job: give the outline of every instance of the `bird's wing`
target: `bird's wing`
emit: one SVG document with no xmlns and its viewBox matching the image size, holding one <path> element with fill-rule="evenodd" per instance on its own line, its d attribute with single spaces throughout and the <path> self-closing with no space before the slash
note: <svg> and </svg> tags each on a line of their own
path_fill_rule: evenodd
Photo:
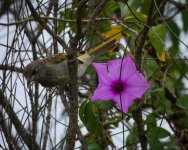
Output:
<svg viewBox="0 0 188 150">
<path fill-rule="evenodd" d="M 67 54 L 65 53 L 57 53 L 59 54 L 55 54 L 49 57 L 45 58 L 45 61 L 55 63 L 56 64 L 61 62 L 67 59 Z"/>
<path fill-rule="evenodd" d="M 116 44 L 117 40 L 113 39 L 111 40 L 107 40 L 109 41 L 104 42 L 96 47 L 90 50 L 89 50 L 88 54 L 91 55 L 95 57 L 99 56 L 113 49 L 117 46 Z"/>
<path fill-rule="evenodd" d="M 78 54 L 78 60 L 82 62 L 83 61 L 84 63 L 87 59 L 88 62 L 88 58 L 91 59 L 92 59 L 97 56 L 99 56 L 110 50 L 111 50 L 111 49 L 116 47 L 116 40 L 109 40 L 101 44 L 93 49 L 92 49 L 88 52 L 84 54 Z M 45 57 L 45 61 L 57 64 L 58 63 L 59 63 L 67 59 L 67 54 L 65 53 L 57 53 L 59 54 L 55 54 L 46 58 Z M 88 57 L 89 54 L 91 58 Z"/>
</svg>

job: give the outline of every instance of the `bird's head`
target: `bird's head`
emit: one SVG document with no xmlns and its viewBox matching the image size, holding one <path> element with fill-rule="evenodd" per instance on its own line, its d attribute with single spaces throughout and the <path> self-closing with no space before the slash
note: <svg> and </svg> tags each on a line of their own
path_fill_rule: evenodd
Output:
<svg viewBox="0 0 188 150">
<path fill-rule="evenodd" d="M 44 68 L 45 68 L 44 66 L 44 62 L 41 60 L 38 60 L 34 61 L 26 66 L 24 69 L 23 73 L 27 81 L 27 86 L 30 86 L 31 82 L 34 81 L 39 82 L 42 76 L 42 74 L 43 74 L 45 73 Z"/>
</svg>

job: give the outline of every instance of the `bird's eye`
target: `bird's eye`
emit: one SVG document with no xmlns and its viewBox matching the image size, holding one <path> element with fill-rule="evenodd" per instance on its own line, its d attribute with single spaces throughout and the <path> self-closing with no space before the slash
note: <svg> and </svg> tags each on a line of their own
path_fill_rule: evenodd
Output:
<svg viewBox="0 0 188 150">
<path fill-rule="evenodd" d="M 38 73 L 39 69 L 40 68 L 36 67 L 33 72 L 33 75 L 37 73 Z"/>
</svg>

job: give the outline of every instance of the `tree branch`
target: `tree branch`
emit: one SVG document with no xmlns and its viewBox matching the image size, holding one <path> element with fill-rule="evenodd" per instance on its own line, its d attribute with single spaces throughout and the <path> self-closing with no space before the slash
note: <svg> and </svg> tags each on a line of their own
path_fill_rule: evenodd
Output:
<svg viewBox="0 0 188 150">
<path fill-rule="evenodd" d="M 24 142 L 25 142 L 29 149 L 34 150 L 38 150 L 40 149 L 37 143 L 35 142 L 37 141 L 32 142 L 32 137 L 28 132 L 23 126 L 20 121 L 17 117 L 15 112 L 14 111 L 12 107 L 4 95 L 2 90 L 0 88 L 0 104 L 5 110 L 8 115 L 10 120 L 14 125 L 18 133 L 19 134 L 20 134 Z"/>
<path fill-rule="evenodd" d="M 140 35 L 139 40 L 138 46 L 134 56 L 135 56 L 135 60 L 138 71 L 139 70 L 141 69 L 141 56 L 142 50 L 147 39 L 147 35 L 149 30 L 149 27 L 152 26 L 153 22 L 152 18 L 153 8 L 154 10 L 154 5 L 153 0 L 150 5 L 150 6 L 147 19 L 146 24 Z M 137 125 L 139 137 L 140 145 L 141 143 L 142 150 L 147 150 L 147 137 L 146 137 L 143 123 L 142 118 L 142 107 L 139 107 L 140 103 L 138 100 L 136 104 L 138 106 L 136 110 L 133 111 L 133 117 Z"/>
<path fill-rule="evenodd" d="M 4 65 L 0 65 L 0 70 L 9 70 L 13 72 L 15 72 L 22 73 L 23 71 L 23 69 L 15 66 Z"/>
<path fill-rule="evenodd" d="M 188 4 L 187 3 L 185 4 L 172 0 L 168 0 L 168 2 L 174 5 L 179 9 L 182 10 L 183 9 L 187 9 L 188 8 Z"/>
<path fill-rule="evenodd" d="M 46 126 L 45 129 L 46 127 L 44 135 L 43 142 L 42 150 L 46 150 L 47 148 L 47 143 L 49 134 L 50 124 L 51 118 L 52 104 L 52 97 L 51 92 L 50 90 L 49 101 L 48 99 L 47 110 L 46 122 Z"/>
<path fill-rule="evenodd" d="M 60 45 L 64 48 L 68 55 L 69 52 L 70 54 L 70 49 L 62 38 L 56 35 L 47 25 L 44 21 L 44 20 L 40 18 L 40 17 L 37 13 L 35 9 L 31 3 L 30 0 L 26 0 L 26 2 L 31 12 L 31 13 L 33 16 L 45 30 L 57 41 L 58 41 Z"/>
<path fill-rule="evenodd" d="M 9 131 L 6 124 L 4 120 L 4 116 L 1 110 L 0 112 L 0 122 L 1 128 L 3 132 L 7 143 L 10 150 L 13 150 L 13 145 L 12 142 L 13 144 L 13 139 L 10 132 Z M 15 144 L 16 146 L 16 143 Z"/>
<path fill-rule="evenodd" d="M 54 18 L 57 18 L 58 6 L 58 0 L 54 0 L 53 2 L 53 6 L 54 16 L 53 14 Z M 58 23 L 57 20 L 54 19 L 53 21 L 54 29 L 53 29 L 55 34 L 57 34 L 58 29 L 58 25 L 57 27 Z M 58 53 L 58 45 L 56 40 L 54 38 L 53 40 L 54 52 L 55 54 Z"/>
<path fill-rule="evenodd" d="M 97 15 L 101 13 L 101 12 L 104 8 L 107 3 L 108 0 L 102 0 L 100 4 L 99 2 L 99 4 L 95 9 L 89 18 L 88 22 L 85 28 L 86 33 L 87 32 L 88 28 L 89 30 L 94 21 Z"/>
<path fill-rule="evenodd" d="M 64 93 L 64 90 L 62 89 L 60 89 L 58 90 L 61 97 L 62 102 L 65 108 L 65 112 L 66 111 L 69 116 L 70 114 L 69 110 L 70 110 L 68 103 L 66 99 L 66 97 Z M 77 137 L 79 141 L 80 141 L 83 147 L 81 148 L 84 150 L 88 150 L 87 143 L 84 136 L 83 137 L 82 133 L 78 127 L 77 130 Z"/>
<path fill-rule="evenodd" d="M 77 22 L 76 20 L 77 26 L 77 32 L 75 36 L 71 41 L 70 39 L 70 49 L 71 49 L 70 53 L 67 53 L 68 58 L 67 62 L 69 73 L 69 96 L 68 94 L 70 104 L 69 113 L 69 125 L 67 131 L 66 141 L 66 145 L 65 149 L 72 150 L 74 150 L 78 125 L 78 79 L 77 75 L 78 70 L 77 57 L 78 47 L 77 49 L 78 44 L 82 37 L 82 17 L 83 11 L 85 7 L 87 0 L 82 0 L 78 2 L 77 18 Z"/>
</svg>

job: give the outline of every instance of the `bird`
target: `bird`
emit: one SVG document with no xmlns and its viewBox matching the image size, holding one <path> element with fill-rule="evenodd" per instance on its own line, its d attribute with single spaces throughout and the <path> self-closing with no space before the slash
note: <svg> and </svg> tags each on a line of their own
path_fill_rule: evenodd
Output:
<svg viewBox="0 0 188 150">
<path fill-rule="evenodd" d="M 69 80 L 69 73 L 67 65 L 67 57 L 66 53 L 58 53 L 42 59 L 39 59 L 35 60 L 26 66 L 23 71 L 23 75 L 24 75 L 27 81 L 27 86 L 30 86 L 32 82 L 40 83 L 43 87 L 51 87 L 68 84 Z M 92 63 L 95 57 L 99 56 L 112 49 L 116 47 L 116 40 L 109 40 L 105 42 L 83 54 L 78 54 L 77 58 L 78 62 L 78 78 L 82 77 L 86 71 L 88 66 Z"/>
</svg>

